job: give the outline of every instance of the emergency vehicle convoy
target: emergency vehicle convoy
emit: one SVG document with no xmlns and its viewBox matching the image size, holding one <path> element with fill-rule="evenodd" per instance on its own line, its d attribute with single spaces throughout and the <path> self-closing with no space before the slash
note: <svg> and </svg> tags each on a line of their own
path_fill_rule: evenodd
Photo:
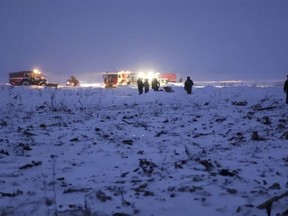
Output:
<svg viewBox="0 0 288 216">
<path fill-rule="evenodd" d="M 9 83 L 12 85 L 16 85 L 21 86 L 19 85 L 26 86 L 34 85 L 43 86 L 47 86 L 47 79 L 42 75 L 40 71 L 36 70 L 32 70 L 34 71 L 25 71 L 13 72 L 9 73 Z"/>
<path fill-rule="evenodd" d="M 150 83 L 151 81 L 156 78 L 160 84 L 166 84 L 169 82 L 176 82 L 176 74 L 172 73 L 155 73 L 151 72 L 143 73 L 137 73 L 129 71 L 117 71 L 113 72 L 107 72 L 103 73 L 103 77 L 105 88 L 115 88 L 119 86 L 132 85 L 136 85 L 138 77 L 144 79 L 142 80 L 148 79 Z M 58 87 L 58 84 L 48 83 L 47 79 L 43 76 L 39 70 L 35 69 L 36 70 L 25 71 L 13 72 L 9 73 L 9 84 L 16 86 L 32 86 L 30 85 L 43 86 Z M 80 82 L 75 76 L 71 76 L 66 82 L 66 86 L 74 86 L 72 87 L 80 86 Z"/>
<path fill-rule="evenodd" d="M 147 79 L 148 79 L 151 83 L 152 79 L 156 78 L 159 82 L 163 84 L 167 84 L 169 82 L 176 82 L 176 74 L 172 73 L 155 73 L 151 72 L 147 73 L 138 73 L 127 71 L 118 71 L 114 72 L 107 72 L 103 74 L 103 77 L 105 88 L 114 88 L 118 86 L 129 85 L 136 85 L 137 81 L 138 78 Z"/>
</svg>

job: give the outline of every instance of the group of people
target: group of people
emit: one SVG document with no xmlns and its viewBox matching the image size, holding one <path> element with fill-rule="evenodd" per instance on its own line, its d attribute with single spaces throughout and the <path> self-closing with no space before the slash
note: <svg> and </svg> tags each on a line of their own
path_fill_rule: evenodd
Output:
<svg viewBox="0 0 288 216">
<path fill-rule="evenodd" d="M 139 95 L 143 94 L 143 88 L 145 94 L 149 92 L 150 84 L 149 85 L 149 80 L 146 78 L 143 83 L 143 81 L 142 78 L 138 78 L 137 81 L 137 85 L 139 93 Z M 189 76 L 188 75 L 187 79 L 184 84 L 184 88 L 187 93 L 188 94 L 192 94 L 192 87 L 194 84 L 192 80 L 191 80 Z M 158 80 L 155 78 L 154 78 L 151 83 L 152 89 L 155 91 L 159 91 L 160 84 Z"/>
<path fill-rule="evenodd" d="M 139 94 L 143 94 L 143 88 L 145 93 L 148 93 L 149 91 L 150 86 L 149 81 L 148 79 L 145 79 L 144 83 L 141 78 L 138 78 L 137 83 Z M 190 77 L 188 76 L 184 84 L 184 88 L 187 93 L 188 94 L 192 94 L 192 87 L 194 84 Z M 155 78 L 154 78 L 151 83 L 152 89 L 155 91 L 159 91 L 160 84 L 158 80 Z M 287 80 L 285 81 L 283 89 L 286 94 L 286 104 L 288 104 L 288 74 L 287 76 Z"/>
<path fill-rule="evenodd" d="M 143 88 L 145 93 L 145 94 L 149 92 L 150 87 L 149 80 L 147 79 L 143 80 L 145 81 L 143 82 L 142 78 L 138 78 L 137 81 L 137 88 L 138 86 L 139 95 L 142 94 L 143 94 Z M 158 80 L 155 78 L 154 78 L 151 83 L 151 86 L 154 91 L 159 91 L 160 84 Z"/>
</svg>

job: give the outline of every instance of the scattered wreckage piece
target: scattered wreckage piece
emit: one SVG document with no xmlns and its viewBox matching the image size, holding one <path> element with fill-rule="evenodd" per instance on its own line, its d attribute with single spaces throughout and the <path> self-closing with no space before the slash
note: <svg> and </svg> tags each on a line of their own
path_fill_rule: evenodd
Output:
<svg viewBox="0 0 288 216">
<path fill-rule="evenodd" d="M 271 216 L 271 214 L 273 202 L 276 202 L 284 197 L 288 196 L 288 191 L 285 192 L 281 194 L 282 195 L 272 197 L 271 199 L 267 200 L 261 204 L 256 207 L 259 209 L 266 209 L 267 215 L 267 216 Z M 282 215 L 288 215 L 284 213 L 286 212 L 287 214 L 288 210 L 288 209 L 284 211 Z"/>
<path fill-rule="evenodd" d="M 246 101 L 234 101 L 233 100 L 232 105 L 243 106 L 245 106 L 249 103 Z"/>
</svg>

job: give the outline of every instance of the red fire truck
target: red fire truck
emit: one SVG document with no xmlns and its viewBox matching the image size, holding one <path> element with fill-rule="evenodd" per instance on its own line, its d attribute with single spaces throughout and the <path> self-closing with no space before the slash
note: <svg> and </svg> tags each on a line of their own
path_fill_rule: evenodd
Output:
<svg viewBox="0 0 288 216">
<path fill-rule="evenodd" d="M 47 79 L 43 76 L 42 76 L 41 72 L 37 70 L 32 70 L 34 71 L 25 71 L 13 72 L 9 73 L 9 83 L 12 85 L 20 85 L 27 86 L 32 85 L 47 86 Z"/>
<path fill-rule="evenodd" d="M 165 83 L 172 82 L 176 83 L 176 74 L 174 73 L 160 73 L 159 75 L 158 73 L 158 78 L 161 82 Z"/>
<path fill-rule="evenodd" d="M 128 71 L 120 71 L 116 72 L 107 72 L 103 74 L 104 84 L 105 84 L 105 88 L 114 88 L 121 85 L 126 85 L 130 83 L 129 80 L 129 76 L 130 72 Z"/>
</svg>

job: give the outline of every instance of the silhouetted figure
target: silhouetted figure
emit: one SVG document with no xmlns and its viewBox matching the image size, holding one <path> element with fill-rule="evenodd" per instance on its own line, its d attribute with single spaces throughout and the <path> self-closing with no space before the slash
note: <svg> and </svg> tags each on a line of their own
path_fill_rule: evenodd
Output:
<svg viewBox="0 0 288 216">
<path fill-rule="evenodd" d="M 160 84 L 156 78 L 155 77 L 152 81 L 152 89 L 155 91 L 159 91 Z"/>
<path fill-rule="evenodd" d="M 149 91 L 149 87 L 150 87 L 148 79 L 145 79 L 144 83 L 144 87 L 145 93 L 148 93 Z"/>
<path fill-rule="evenodd" d="M 287 78 L 284 84 L 283 89 L 286 94 L 286 104 L 288 104 L 288 76 L 287 74 Z"/>
<path fill-rule="evenodd" d="M 187 94 L 192 94 L 192 87 L 194 84 L 192 80 L 191 80 L 189 76 L 188 75 L 187 79 L 184 84 L 184 89 L 186 90 Z"/>
<path fill-rule="evenodd" d="M 139 94 L 139 95 L 143 93 L 143 89 L 144 85 L 142 79 L 143 78 L 139 78 L 137 79 L 137 83 Z"/>
</svg>

